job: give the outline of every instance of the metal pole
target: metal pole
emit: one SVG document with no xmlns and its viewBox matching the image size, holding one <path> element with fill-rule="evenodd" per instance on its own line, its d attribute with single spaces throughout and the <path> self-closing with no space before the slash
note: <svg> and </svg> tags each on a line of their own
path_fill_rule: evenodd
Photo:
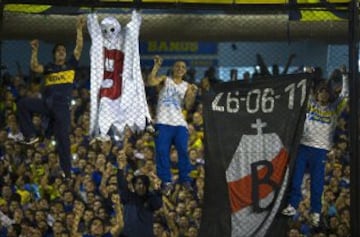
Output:
<svg viewBox="0 0 360 237">
<path fill-rule="evenodd" d="M 2 34 L 3 28 L 3 15 L 4 5 L 0 0 L 0 35 L 4 35 Z M 1 83 L 2 77 L 2 69 L 3 71 L 2 66 L 2 42 L 3 40 L 0 36 L 0 85 L 2 82 Z"/>
<path fill-rule="evenodd" d="M 359 84 L 358 80 L 359 68 L 358 64 L 359 56 L 359 13 L 358 6 L 359 8 L 358 0 L 353 0 L 350 2 L 349 13 L 349 61 L 350 99 L 349 104 L 351 113 L 350 114 L 350 130 L 350 163 L 351 171 L 350 196 L 351 200 L 350 204 L 351 224 L 351 236 L 358 236 L 360 232 L 360 191 L 360 176 L 358 172 L 360 169 L 360 164 L 358 152 L 359 152 L 359 136 L 358 132 L 359 128 L 358 116 L 359 112 L 359 108 L 358 104 L 359 98 Z"/>
</svg>

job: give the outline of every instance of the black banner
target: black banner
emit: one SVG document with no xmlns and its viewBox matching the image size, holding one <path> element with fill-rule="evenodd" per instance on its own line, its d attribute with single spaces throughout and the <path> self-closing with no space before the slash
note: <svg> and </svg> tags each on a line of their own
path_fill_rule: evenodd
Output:
<svg viewBox="0 0 360 237">
<path fill-rule="evenodd" d="M 269 230 L 280 207 L 289 178 L 289 165 L 294 157 L 303 127 L 310 82 L 307 74 L 282 76 L 265 80 L 258 80 L 252 83 L 239 81 L 224 83 L 217 85 L 212 92 L 204 96 L 205 142 L 206 146 L 205 181 L 203 216 L 199 235 L 205 237 L 231 236 L 235 237 L 256 236 L 265 236 Z"/>
</svg>

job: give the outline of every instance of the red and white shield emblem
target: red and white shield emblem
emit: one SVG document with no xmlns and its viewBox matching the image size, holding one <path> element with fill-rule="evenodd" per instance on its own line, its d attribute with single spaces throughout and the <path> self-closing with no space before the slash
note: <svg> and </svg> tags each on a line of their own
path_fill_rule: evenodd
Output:
<svg viewBox="0 0 360 237">
<path fill-rule="evenodd" d="M 232 224 L 232 236 L 263 236 L 266 232 L 272 221 L 279 207 L 286 188 L 288 176 L 287 166 L 289 159 L 289 155 L 278 135 L 274 133 L 265 134 L 261 131 L 266 125 L 266 123 L 262 123 L 260 119 L 257 119 L 255 124 L 251 124 L 252 128 L 257 129 L 257 135 L 243 135 L 235 152 L 226 173 L 230 200 Z"/>
</svg>

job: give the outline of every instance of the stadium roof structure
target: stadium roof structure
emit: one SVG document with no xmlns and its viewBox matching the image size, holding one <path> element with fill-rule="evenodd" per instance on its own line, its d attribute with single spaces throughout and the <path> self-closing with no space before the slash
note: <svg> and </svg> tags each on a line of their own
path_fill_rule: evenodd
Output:
<svg viewBox="0 0 360 237">
<path fill-rule="evenodd" d="M 108 0 L 46 1 L 42 0 L 34 1 L 10 1 L 2 0 L 1 39 L 26 39 L 39 38 L 51 42 L 56 41 L 60 38 L 72 40 L 75 36 L 76 15 L 97 12 L 101 18 L 110 15 L 114 15 L 122 25 L 126 24 L 130 19 L 131 8 L 141 9 L 143 20 L 140 35 L 141 40 L 171 40 L 194 41 L 287 41 L 306 40 L 316 40 L 331 43 L 346 43 L 348 31 L 347 10 L 348 0 L 334 0 L 326 1 L 302 0 L 292 0 L 288 1 L 272 0 L 267 1 L 261 0 L 254 1 L 244 0 L 153 0 Z"/>
</svg>

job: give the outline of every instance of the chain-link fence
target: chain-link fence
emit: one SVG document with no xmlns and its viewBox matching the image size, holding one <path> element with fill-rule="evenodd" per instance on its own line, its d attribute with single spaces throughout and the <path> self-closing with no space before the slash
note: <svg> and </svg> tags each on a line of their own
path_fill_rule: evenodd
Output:
<svg viewBox="0 0 360 237">
<path fill-rule="evenodd" d="M 218 85 L 230 81 L 241 81 L 256 85 L 256 80 L 274 80 L 278 77 L 300 73 L 310 73 L 314 99 L 306 116 L 304 136 L 301 140 L 302 149 L 309 149 L 315 160 L 294 161 L 304 166 L 298 169 L 289 201 L 292 206 L 283 211 L 288 217 L 285 231 L 287 236 L 314 236 L 321 233 L 325 236 L 350 236 L 350 170 L 351 166 L 349 124 L 350 109 L 346 83 L 349 71 L 353 65 L 349 65 L 349 7 L 346 1 L 320 3 L 248 4 L 222 2 L 196 3 L 176 3 L 149 1 L 78 1 L 72 6 L 64 4 L 44 5 L 3 4 L 1 27 L 1 143 L 1 230 L 16 237 L 28 233 L 44 236 L 49 233 L 73 236 L 84 234 L 96 234 L 94 216 L 116 237 L 122 231 L 127 236 L 146 236 L 147 231 L 153 231 L 155 236 L 198 236 L 204 198 L 205 165 L 206 161 L 202 96 Z M 141 185 L 152 190 L 161 189 L 163 205 L 160 211 L 148 200 L 143 203 L 137 199 L 141 195 Z M 114 195 L 120 187 L 136 196 L 128 199 L 124 191 L 120 192 L 121 201 Z M 124 230 L 119 213 L 124 212 L 125 226 Z M 148 223 L 154 222 L 154 229 L 148 230 Z M 135 223 L 126 222 L 127 218 L 135 218 Z M 137 181 L 141 174 L 150 177 Z M 135 209 L 145 217 L 135 216 Z"/>
</svg>

